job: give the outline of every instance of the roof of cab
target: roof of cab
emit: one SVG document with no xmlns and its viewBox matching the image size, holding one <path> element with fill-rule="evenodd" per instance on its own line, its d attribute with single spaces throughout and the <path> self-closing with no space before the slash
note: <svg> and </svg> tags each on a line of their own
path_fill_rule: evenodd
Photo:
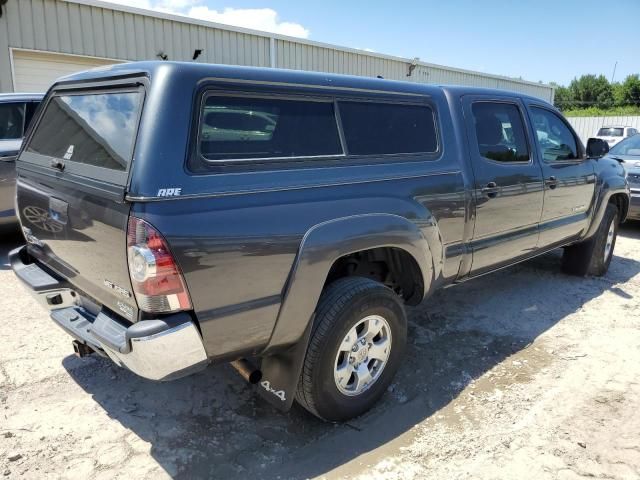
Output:
<svg viewBox="0 0 640 480">
<path fill-rule="evenodd" d="M 99 67 L 60 78 L 58 83 L 72 83 L 104 80 L 112 77 L 140 75 L 148 76 L 152 81 L 156 76 L 169 75 L 184 75 L 191 76 L 199 80 L 207 78 L 225 80 L 236 80 L 297 85 L 302 86 L 317 86 L 340 89 L 353 89 L 415 95 L 429 95 L 441 91 L 448 91 L 455 95 L 476 94 L 507 95 L 549 103 L 544 100 L 517 92 L 476 87 L 438 85 L 378 78 L 316 72 L 259 67 L 254 67 L 167 61 L 146 61 L 125 63 Z"/>
</svg>

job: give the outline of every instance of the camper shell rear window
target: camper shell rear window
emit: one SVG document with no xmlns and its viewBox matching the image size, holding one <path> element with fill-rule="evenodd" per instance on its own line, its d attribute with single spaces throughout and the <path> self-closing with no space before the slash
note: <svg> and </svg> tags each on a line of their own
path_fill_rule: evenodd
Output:
<svg viewBox="0 0 640 480">
<path fill-rule="evenodd" d="M 133 155 L 145 90 L 141 87 L 127 87 L 98 90 L 68 91 L 62 90 L 53 93 L 47 101 L 24 150 L 19 160 L 48 167 L 56 165 L 66 172 L 100 180 L 125 185 L 127 180 L 129 168 Z"/>
<path fill-rule="evenodd" d="M 48 103 L 41 119 L 27 147 L 27 151 L 70 161 L 121 171 L 125 171 L 131 159 L 137 126 L 138 112 L 142 94 L 138 91 L 72 94 L 66 95 L 55 95 Z"/>
</svg>

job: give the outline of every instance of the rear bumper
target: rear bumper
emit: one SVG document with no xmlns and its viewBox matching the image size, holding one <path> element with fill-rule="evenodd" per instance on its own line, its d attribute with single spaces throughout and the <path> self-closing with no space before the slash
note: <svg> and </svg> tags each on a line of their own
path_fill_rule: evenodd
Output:
<svg viewBox="0 0 640 480">
<path fill-rule="evenodd" d="M 631 191 L 629 210 L 628 213 L 627 218 L 630 219 L 640 220 L 640 189 L 636 190 L 635 189 Z"/>
<path fill-rule="evenodd" d="M 145 378 L 153 380 L 168 380 L 187 375 L 205 367 L 208 361 L 201 337 L 197 327 L 188 314 L 180 313 L 153 320 L 143 320 L 131 325 L 114 314 L 103 309 L 97 315 L 84 308 L 79 300 L 80 296 L 69 283 L 47 272 L 29 257 L 25 246 L 9 252 L 9 261 L 15 273 L 39 302 L 51 312 L 51 318 L 70 335 L 99 353 L 106 355 L 116 363 Z"/>
</svg>

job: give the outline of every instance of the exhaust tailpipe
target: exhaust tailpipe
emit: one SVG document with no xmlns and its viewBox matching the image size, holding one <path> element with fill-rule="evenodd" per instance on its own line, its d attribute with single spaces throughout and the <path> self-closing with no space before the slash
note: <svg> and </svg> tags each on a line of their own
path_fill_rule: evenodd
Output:
<svg viewBox="0 0 640 480">
<path fill-rule="evenodd" d="M 87 345 L 76 340 L 73 340 L 72 343 L 74 352 L 76 356 L 82 358 L 92 354 L 95 353 L 94 350 Z"/>
<path fill-rule="evenodd" d="M 238 371 L 239 374 L 248 382 L 252 384 L 257 384 L 261 380 L 262 376 L 262 372 L 246 359 L 239 359 L 231 362 L 231 366 Z"/>
</svg>

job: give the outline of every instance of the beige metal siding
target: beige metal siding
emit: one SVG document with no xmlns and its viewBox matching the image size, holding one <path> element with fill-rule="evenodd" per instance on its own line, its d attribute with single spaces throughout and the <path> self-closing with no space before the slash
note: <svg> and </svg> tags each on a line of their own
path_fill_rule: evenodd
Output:
<svg viewBox="0 0 640 480">
<path fill-rule="evenodd" d="M 457 84 L 507 89 L 537 96 L 549 101 L 553 100 L 553 90 L 550 86 L 419 62 L 411 76 L 406 77 L 411 60 L 244 29 L 224 26 L 190 18 L 144 11 L 129 7 L 103 3 L 98 0 L 8 0 L 4 14 L 0 20 L 0 91 L 13 91 L 8 47 L 126 60 L 155 60 L 161 51 L 171 60 L 191 61 L 195 49 L 204 49 L 199 62 L 286 68 L 358 75 L 440 84 Z M 270 45 L 273 40 L 276 59 L 272 59 Z"/>
<path fill-rule="evenodd" d="M 446 85 L 463 85 L 503 89 L 528 94 L 549 101 L 553 101 L 553 89 L 546 85 L 520 81 L 440 66 L 420 62 L 408 77 L 410 60 L 390 58 L 375 55 L 365 52 L 305 44 L 298 41 L 277 39 L 276 44 L 276 67 L 376 77 L 381 76 L 387 79 Z"/>
<path fill-rule="evenodd" d="M 114 60 L 109 60 L 97 58 L 92 58 L 44 52 L 13 50 L 13 55 L 15 90 L 22 92 L 45 92 L 56 79 L 76 72 L 119 62 Z"/>
<path fill-rule="evenodd" d="M 171 60 L 190 61 L 196 48 L 205 50 L 198 61 L 209 63 L 221 63 L 242 65 L 269 66 L 269 38 L 260 36 L 190 24 L 187 20 L 181 22 L 58 0 L 9 0 L 5 7 L 4 15 L 0 20 L 0 57 L 0 91 L 11 91 L 11 73 L 9 66 L 9 47 L 72 54 L 84 56 L 114 58 L 125 60 L 157 60 L 160 52 L 166 53 Z"/>
<path fill-rule="evenodd" d="M 406 76 L 408 63 L 369 55 L 364 52 L 360 53 L 341 49 L 333 49 L 328 47 L 309 45 L 293 41 L 278 39 L 276 43 L 276 68 L 283 68 L 345 74 L 376 77 L 378 75 L 388 79 L 401 80 L 412 80 Z"/>
</svg>

